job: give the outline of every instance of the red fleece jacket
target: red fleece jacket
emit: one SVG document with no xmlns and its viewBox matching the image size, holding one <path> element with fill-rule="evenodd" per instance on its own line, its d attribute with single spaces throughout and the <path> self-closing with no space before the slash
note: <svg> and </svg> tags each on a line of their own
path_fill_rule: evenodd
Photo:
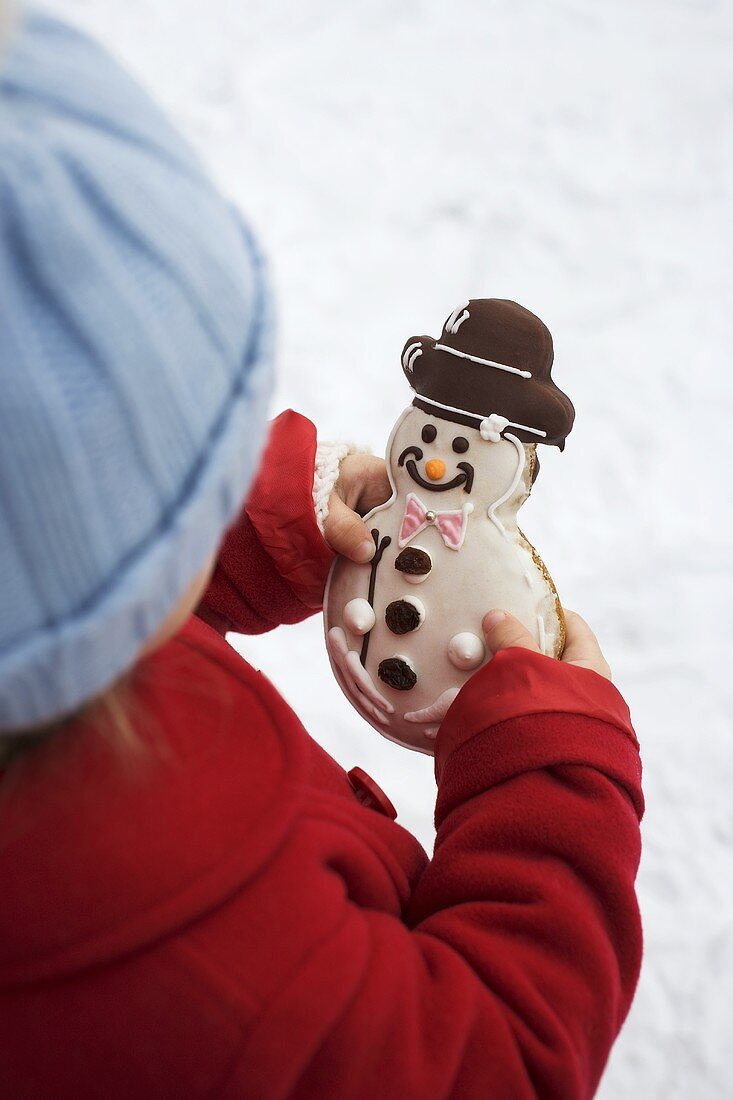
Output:
<svg viewBox="0 0 733 1100">
<path fill-rule="evenodd" d="M 82 718 L 0 783 L 0 1096 L 9 1100 L 215 1097 L 416 1100 L 553 1097 L 564 1100 L 592 1096 L 632 997 L 639 969 L 642 936 L 633 885 L 639 857 L 640 762 L 627 708 L 615 688 L 598 675 L 520 650 L 504 651 L 478 672 L 461 691 L 436 739 L 437 836 L 433 858 L 388 814 L 388 801 L 366 779 L 353 781 L 313 740 L 267 679 L 241 659 L 222 637 L 226 628 L 252 633 L 301 619 L 319 607 L 331 555 L 318 532 L 310 499 L 316 432 L 304 418 L 288 412 L 275 421 L 264 462 L 247 504 L 223 542 L 215 575 L 200 609 L 174 638 L 140 663 L 131 677 L 133 720 L 145 749 L 121 755 Z"/>
</svg>

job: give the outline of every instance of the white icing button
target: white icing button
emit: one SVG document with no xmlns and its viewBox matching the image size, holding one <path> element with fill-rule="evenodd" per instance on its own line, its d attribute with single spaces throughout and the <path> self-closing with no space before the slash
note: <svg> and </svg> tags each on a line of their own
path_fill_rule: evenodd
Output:
<svg viewBox="0 0 733 1100">
<path fill-rule="evenodd" d="M 484 642 L 476 635 L 470 632 L 462 632 L 453 636 L 448 645 L 448 658 L 454 666 L 462 670 L 476 669 L 483 661 L 485 654 Z"/>
<path fill-rule="evenodd" d="M 365 598 L 354 598 L 345 605 L 343 613 L 343 621 L 348 630 L 357 635 L 364 635 L 372 629 L 376 620 L 375 612 L 369 603 Z"/>
</svg>

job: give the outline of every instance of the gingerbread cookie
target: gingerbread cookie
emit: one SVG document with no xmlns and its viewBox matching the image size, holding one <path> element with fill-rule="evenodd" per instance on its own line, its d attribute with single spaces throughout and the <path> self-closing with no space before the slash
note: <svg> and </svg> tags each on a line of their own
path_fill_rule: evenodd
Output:
<svg viewBox="0 0 733 1100">
<path fill-rule="evenodd" d="M 471 300 L 449 315 L 439 339 L 421 336 L 406 341 L 401 364 L 416 397 L 396 423 L 386 449 L 392 496 L 365 517 L 377 549 L 372 562 L 361 566 L 339 557 L 332 566 L 323 607 L 329 658 L 340 685 L 360 713 L 387 739 L 430 754 L 441 721 L 464 681 L 489 659 L 480 625 L 485 612 L 499 606 L 525 623 L 546 656 L 560 656 L 564 643 L 564 622 L 557 592 L 548 571 L 517 525 L 517 511 L 528 497 L 539 467 L 535 451 L 539 442 L 563 447 L 575 417 L 572 403 L 552 382 L 553 345 L 549 331 L 535 315 L 510 300 Z"/>
</svg>

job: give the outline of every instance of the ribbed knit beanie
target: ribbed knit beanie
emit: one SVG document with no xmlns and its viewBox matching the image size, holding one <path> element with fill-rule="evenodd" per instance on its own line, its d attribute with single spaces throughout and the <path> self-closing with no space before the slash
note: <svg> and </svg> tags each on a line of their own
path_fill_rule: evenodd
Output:
<svg viewBox="0 0 733 1100">
<path fill-rule="evenodd" d="M 212 186 L 192 153 L 145 95 L 98 44 L 49 15 L 27 12 L 0 59 L 0 732 L 9 733 L 62 716 L 106 688 L 127 668 L 205 563 L 243 504 L 263 441 L 271 382 L 271 316 L 261 257 L 248 230 Z"/>
</svg>

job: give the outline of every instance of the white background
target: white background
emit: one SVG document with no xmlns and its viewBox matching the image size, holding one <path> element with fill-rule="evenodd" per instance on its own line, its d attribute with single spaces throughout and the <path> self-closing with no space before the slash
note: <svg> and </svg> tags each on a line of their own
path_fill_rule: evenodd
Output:
<svg viewBox="0 0 733 1100">
<path fill-rule="evenodd" d="M 155 92 L 254 223 L 272 258 L 280 315 L 279 387 L 274 412 L 289 404 L 313 418 L 323 438 L 351 438 L 381 453 L 391 426 L 410 396 L 398 362 L 404 339 L 414 333 L 436 333 L 450 309 L 469 296 L 513 297 L 543 317 L 556 339 L 556 379 L 577 405 L 577 423 L 563 457 L 545 447 L 540 478 L 521 523 L 547 562 L 565 601 L 594 624 L 632 710 L 643 748 L 647 809 L 639 886 L 646 936 L 645 962 L 637 998 L 600 1090 L 604 1100 L 720 1100 L 733 1096 L 729 1053 L 733 1037 L 733 674 L 733 538 L 728 477 L 732 428 L 733 272 L 733 4 L 707 0 L 454 0 L 450 3 L 316 0 L 206 0 L 57 0 L 56 5 L 99 34 Z M 232 639 L 278 685 L 316 738 L 346 767 L 365 766 L 396 802 L 400 819 L 431 850 L 434 785 L 430 760 L 386 743 L 351 710 L 331 678 L 318 619 L 261 639 Z"/>
</svg>

